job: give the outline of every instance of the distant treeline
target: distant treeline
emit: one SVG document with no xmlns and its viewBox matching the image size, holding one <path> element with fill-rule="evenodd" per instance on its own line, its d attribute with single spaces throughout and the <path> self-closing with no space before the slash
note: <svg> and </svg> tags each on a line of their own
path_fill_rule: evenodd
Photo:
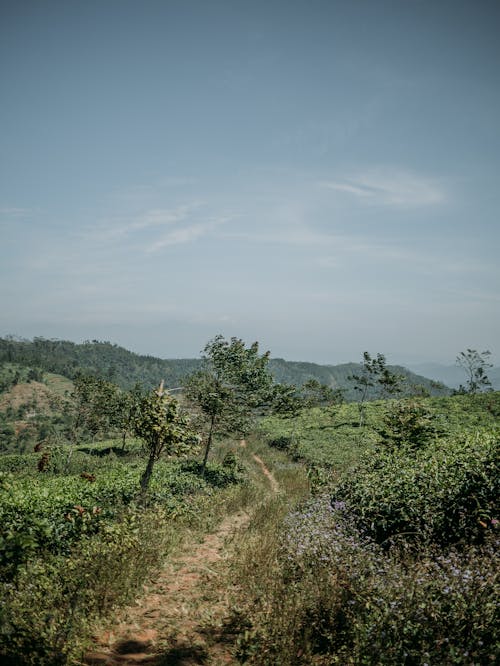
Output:
<svg viewBox="0 0 500 666">
<path fill-rule="evenodd" d="M 186 376 L 201 367 L 202 359 L 162 359 L 151 356 L 136 354 L 108 341 L 91 340 L 80 344 L 69 341 L 36 337 L 32 340 L 8 336 L 0 339 L 0 362 L 16 363 L 24 366 L 58 374 L 73 379 L 80 373 L 84 372 L 113 382 L 126 390 L 138 383 L 149 389 L 163 380 L 168 388 L 178 387 Z M 270 360 L 269 367 L 277 382 L 301 385 L 312 378 L 330 387 L 345 389 L 345 400 L 353 400 L 357 397 L 349 377 L 360 369 L 358 363 L 350 363 L 332 366 L 303 362 L 293 362 L 278 358 Z M 427 378 L 417 375 L 402 367 L 389 365 L 390 370 L 406 377 L 404 393 L 426 392 L 432 395 L 442 395 L 448 393 L 447 388 Z"/>
<path fill-rule="evenodd" d="M 88 373 L 115 383 L 125 389 L 131 388 L 138 382 L 149 388 L 158 384 L 161 379 L 165 379 L 165 384 L 170 387 L 178 386 L 182 378 L 197 369 L 202 361 L 198 359 L 185 359 L 165 360 L 145 355 L 138 355 L 110 342 L 94 340 L 79 344 L 69 341 L 36 337 L 32 340 L 8 337 L 0 339 L 0 362 L 9 362 L 37 368 L 73 379 L 81 372 Z"/>
</svg>

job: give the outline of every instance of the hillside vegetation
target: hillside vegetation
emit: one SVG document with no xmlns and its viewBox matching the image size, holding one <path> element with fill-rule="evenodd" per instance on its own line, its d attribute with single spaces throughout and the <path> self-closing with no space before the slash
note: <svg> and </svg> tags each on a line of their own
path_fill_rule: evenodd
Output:
<svg viewBox="0 0 500 666">
<path fill-rule="evenodd" d="M 379 401 L 366 405 L 366 421 L 360 426 L 357 404 L 307 410 L 295 419 L 266 418 L 259 431 L 271 447 L 306 465 L 311 483 L 311 498 L 278 518 L 268 506 L 258 534 L 247 535 L 236 573 L 247 581 L 246 613 L 250 624 L 240 643 L 241 660 L 256 666 L 293 664 L 354 666 L 371 665 L 456 664 L 474 666 L 497 663 L 500 654 L 498 596 L 500 592 L 499 529 L 500 393 L 431 399 Z"/>
<path fill-rule="evenodd" d="M 148 389 L 157 386 L 162 379 L 169 388 L 180 386 L 186 377 L 201 368 L 201 359 L 163 359 L 136 354 L 109 342 L 89 341 L 81 344 L 60 340 L 51 340 L 39 337 L 30 340 L 0 337 L 0 364 L 15 364 L 19 367 L 31 369 L 32 373 L 51 372 L 72 379 L 80 372 L 89 373 L 115 383 L 126 390 L 139 383 Z M 312 378 L 334 389 L 343 388 L 345 399 L 354 400 L 357 396 L 348 378 L 359 369 L 359 363 L 349 363 L 334 366 L 303 362 L 295 362 L 277 358 L 269 361 L 269 370 L 277 382 L 301 386 Z M 398 366 L 388 366 L 392 371 L 406 377 L 406 393 L 427 392 L 432 395 L 443 395 L 449 391 L 443 385 Z"/>
<path fill-rule="evenodd" d="M 179 400 L 162 389 L 122 388 L 109 378 L 155 377 L 167 361 L 138 356 L 109 344 L 5 340 L 0 376 L 0 660 L 10 666 L 72 666 L 126 663 L 136 643 L 107 640 L 106 655 L 92 652 L 92 637 L 113 624 L 118 609 L 128 604 L 141 608 L 144 585 L 149 584 L 149 599 L 170 605 L 140 614 L 145 633 L 155 641 L 139 641 L 146 664 L 184 663 L 217 666 L 223 663 L 262 666 L 355 666 L 447 664 L 482 666 L 500 658 L 498 599 L 499 595 L 500 393 L 473 386 L 475 392 L 430 397 L 421 386 L 408 395 L 406 372 L 387 368 L 384 356 L 364 354 L 365 363 L 340 366 L 338 384 L 333 367 L 273 360 L 255 346 L 218 336 L 205 347 L 205 361 L 188 361 L 196 371 Z M 190 558 L 200 560 L 199 585 L 183 564 L 178 574 L 191 582 L 182 591 L 164 587 L 176 578 L 171 570 L 182 543 L 190 543 Z M 357 402 L 345 402 L 336 390 L 351 373 Z M 220 555 L 201 561 L 214 529 Z M 99 365 L 103 359 L 124 359 L 113 365 Z M 163 621 L 163 613 L 174 613 L 173 619 Z M 177 616 L 177 593 L 183 605 Z M 223 535 L 232 535 L 227 547 Z"/>
</svg>

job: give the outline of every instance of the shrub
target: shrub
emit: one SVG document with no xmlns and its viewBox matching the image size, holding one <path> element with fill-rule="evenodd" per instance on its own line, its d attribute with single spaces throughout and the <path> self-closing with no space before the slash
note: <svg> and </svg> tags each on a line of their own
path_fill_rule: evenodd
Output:
<svg viewBox="0 0 500 666">
<path fill-rule="evenodd" d="M 104 526 L 99 535 L 78 544 L 69 558 L 56 555 L 31 559 L 19 569 L 15 583 L 4 583 L 1 587 L 3 607 L 0 617 L 0 657 L 13 659 L 15 664 L 34 666 L 64 664 L 80 655 L 85 637 L 89 631 L 91 621 L 117 604 L 128 600 L 149 572 L 153 569 L 176 540 L 176 530 L 164 511 L 157 507 L 151 511 L 126 510 L 119 521 Z"/>
<path fill-rule="evenodd" d="M 382 433 L 383 440 L 382 444 L 390 448 L 400 448 L 404 446 L 413 449 L 421 448 L 437 437 L 439 431 L 437 426 L 435 413 L 420 401 L 412 400 L 402 400 L 389 403 L 384 416 L 385 429 Z"/>
<path fill-rule="evenodd" d="M 499 481 L 498 469 L 499 451 L 498 437 L 494 434 L 477 434 L 457 440 L 441 441 L 408 455 L 407 449 L 398 449 L 379 453 L 366 458 L 356 471 L 336 486 L 333 492 L 333 501 L 344 501 L 356 516 L 358 528 L 379 543 L 391 544 L 397 541 L 434 542 L 444 545 L 459 542 L 480 542 L 487 531 L 492 529 L 498 513 Z"/>
<path fill-rule="evenodd" d="M 268 439 L 268 445 L 273 448 L 283 451 L 288 451 L 291 447 L 293 443 L 293 437 L 291 436 L 282 435 L 280 436 Z"/>
<path fill-rule="evenodd" d="M 254 606 L 254 626 L 241 638 L 241 658 L 257 665 L 309 664 L 328 665 L 465 664 L 469 665 L 493 663 L 498 655 L 498 627 L 499 560 L 498 541 L 491 534 L 482 546 L 459 550 L 422 550 L 417 557 L 412 552 L 386 551 L 357 530 L 355 517 L 341 501 L 333 507 L 327 496 L 316 499 L 288 516 L 280 536 L 274 580 Z"/>
</svg>

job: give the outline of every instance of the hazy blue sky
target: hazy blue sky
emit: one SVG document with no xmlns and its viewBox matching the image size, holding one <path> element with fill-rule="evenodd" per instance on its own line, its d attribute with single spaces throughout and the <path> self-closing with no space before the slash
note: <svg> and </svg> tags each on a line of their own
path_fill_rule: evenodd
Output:
<svg viewBox="0 0 500 666">
<path fill-rule="evenodd" d="M 2 0 L 0 7 L 1 145 L 0 185 L 0 334 L 110 340 L 136 351 L 166 357 L 195 356 L 214 334 L 235 335 L 288 359 L 333 363 L 360 359 L 363 350 L 385 353 L 390 361 L 452 360 L 464 348 L 491 349 L 498 363 L 500 351 L 500 223 L 500 3 L 496 1 L 258 0 L 98 0 Z"/>
</svg>

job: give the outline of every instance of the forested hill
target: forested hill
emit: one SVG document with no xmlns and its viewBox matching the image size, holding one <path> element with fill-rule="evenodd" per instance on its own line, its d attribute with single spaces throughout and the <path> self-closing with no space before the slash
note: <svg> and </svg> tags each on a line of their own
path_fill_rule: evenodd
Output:
<svg viewBox="0 0 500 666">
<path fill-rule="evenodd" d="M 322 365 L 306 362 L 295 362 L 277 358 L 270 361 L 270 368 L 276 380 L 283 383 L 291 383 L 300 386 L 313 377 L 321 383 L 334 388 L 340 388 L 345 390 L 345 399 L 354 401 L 357 397 L 353 383 L 349 378 L 353 374 L 360 374 L 360 363 L 348 363 L 336 365 Z M 445 395 L 450 392 L 447 387 L 423 376 L 416 374 L 401 366 L 387 366 L 392 372 L 405 377 L 405 388 L 403 392 L 408 394 L 422 391 L 422 389 L 432 395 Z"/>
<path fill-rule="evenodd" d="M 74 342 L 37 337 L 32 340 L 7 337 L 0 339 L 0 362 L 16 363 L 28 367 L 59 374 L 72 379 L 80 372 L 90 373 L 112 381 L 123 388 L 131 388 L 137 381 L 147 387 L 156 386 L 162 378 L 169 388 L 180 386 L 183 378 L 200 367 L 201 359 L 162 359 L 145 355 L 138 355 L 115 344 L 95 340 L 78 344 Z M 291 383 L 300 386 L 309 379 L 313 378 L 333 388 L 346 388 L 346 399 L 354 399 L 355 395 L 347 376 L 359 371 L 360 365 L 356 363 L 336 365 L 321 365 L 312 363 L 287 361 L 278 358 L 270 360 L 270 369 L 278 382 Z M 393 371 L 406 376 L 408 385 L 422 387 L 432 394 L 443 394 L 443 390 L 436 389 L 436 383 L 424 377 L 417 375 L 402 367 L 390 366 Z"/>
<path fill-rule="evenodd" d="M 111 343 L 94 340 L 78 344 L 73 342 L 36 337 L 32 340 L 8 338 L 0 338 L 0 362 L 11 362 L 62 375 L 72 379 L 80 372 L 90 373 L 113 382 L 126 389 L 131 388 L 138 382 L 148 387 L 156 386 L 163 378 L 167 387 L 177 387 L 182 379 L 200 366 L 200 359 L 184 359 L 166 360 L 144 355 L 139 355 Z"/>
</svg>

